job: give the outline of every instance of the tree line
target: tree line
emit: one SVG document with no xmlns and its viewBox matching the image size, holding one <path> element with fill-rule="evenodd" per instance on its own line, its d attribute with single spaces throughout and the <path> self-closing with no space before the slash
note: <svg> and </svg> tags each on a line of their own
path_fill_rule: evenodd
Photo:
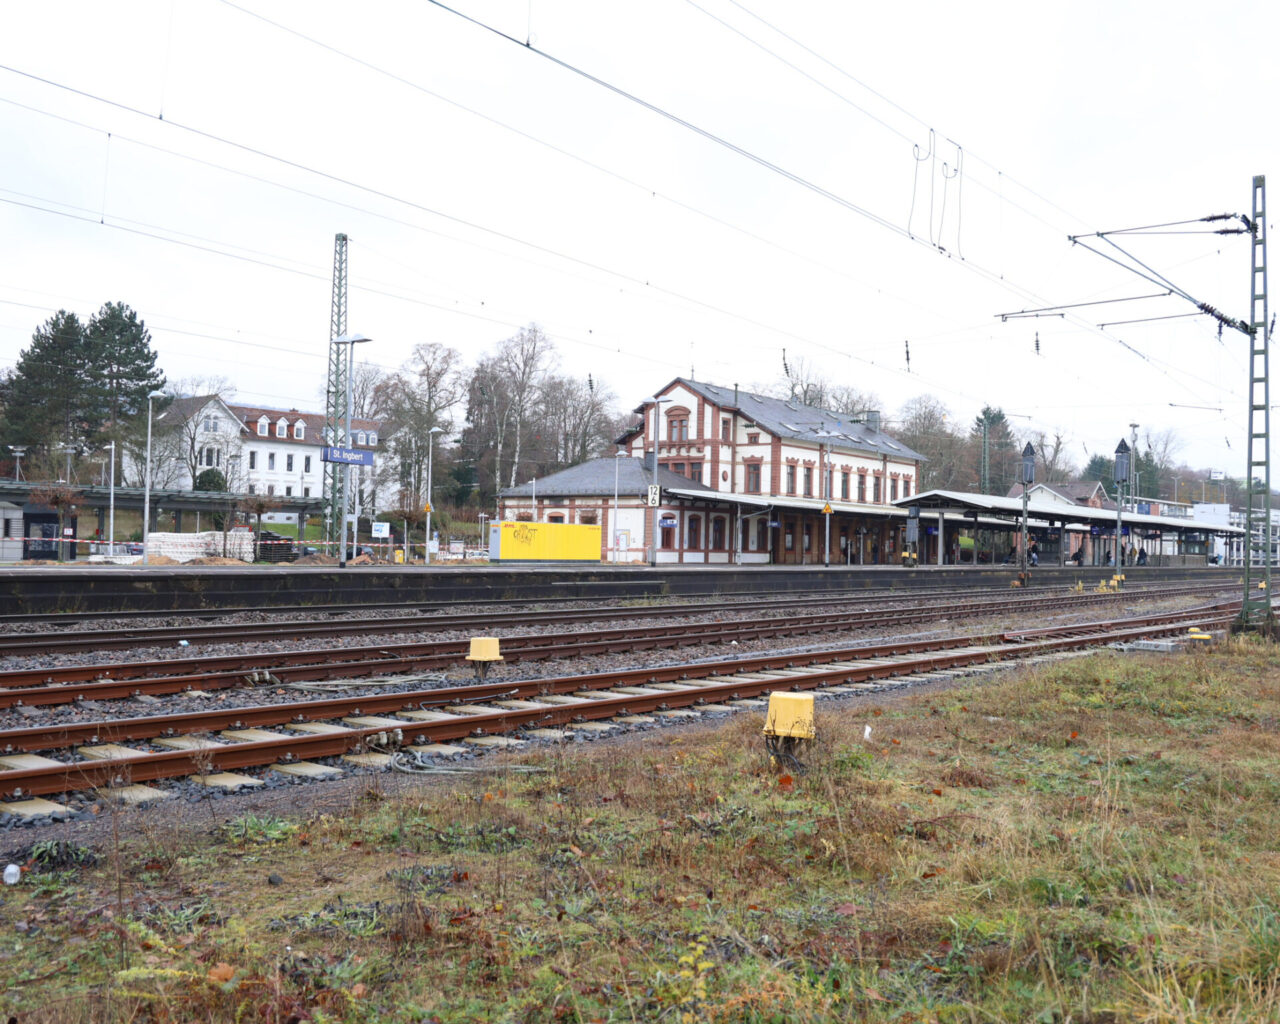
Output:
<svg viewBox="0 0 1280 1024">
<path fill-rule="evenodd" d="M 566 372 L 555 344 L 536 323 L 496 343 L 468 366 L 459 350 L 441 342 L 421 342 L 395 371 L 357 363 L 353 384 L 354 415 L 379 422 L 383 451 L 372 473 L 361 474 L 359 501 L 363 509 L 397 507 L 410 516 L 425 505 L 429 464 L 437 505 L 489 508 L 500 490 L 613 451 L 613 441 L 636 420 L 597 379 Z M 115 441 L 117 481 L 140 486 L 148 394 L 166 386 L 145 322 L 124 302 L 108 302 L 86 322 L 61 309 L 36 329 L 14 367 L 0 373 L 0 428 L 11 459 L 3 471 L 12 478 L 14 448 L 23 448 L 23 470 L 27 479 L 90 482 L 105 474 L 105 447 Z M 925 456 L 918 487 L 1008 494 L 1020 478 L 1022 447 L 1033 444 L 1038 482 L 1101 481 L 1113 495 L 1113 454 L 1084 452 L 1079 461 L 1065 432 L 1018 428 L 1003 409 L 990 405 L 966 423 L 932 395 L 919 395 L 887 414 L 877 397 L 784 353 L 781 375 L 749 388 L 865 421 L 873 410 L 882 413 L 882 428 Z M 1148 431 L 1139 437 L 1134 460 L 1141 496 L 1179 500 L 1221 496 L 1238 504 L 1241 481 L 1208 482 L 1209 473 L 1178 464 L 1179 441 L 1173 431 Z M 154 440 L 155 483 L 165 487 L 184 477 L 201 489 L 235 488 L 235 482 L 199 467 L 198 425 L 193 416 L 177 420 Z M 233 398 L 229 382 L 184 382 L 175 391 Z"/>
</svg>

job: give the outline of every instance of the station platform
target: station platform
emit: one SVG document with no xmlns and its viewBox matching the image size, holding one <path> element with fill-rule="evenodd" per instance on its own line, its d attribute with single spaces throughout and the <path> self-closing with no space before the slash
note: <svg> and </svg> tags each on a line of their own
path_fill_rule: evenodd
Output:
<svg viewBox="0 0 1280 1024">
<path fill-rule="evenodd" d="M 341 568 L 333 566 L 64 566 L 0 568 L 0 617 L 85 612 L 185 612 L 231 608 L 274 608 L 377 605 L 439 605 L 526 601 L 607 600 L 734 596 L 829 590 L 833 593 L 883 589 L 979 591 L 1011 589 L 1019 573 L 1015 566 L 945 567 L 686 566 L 682 567 L 602 566 L 365 566 Z M 1239 577 L 1239 570 L 1211 567 L 1126 567 L 1125 576 L 1134 583 L 1220 579 L 1227 585 Z M 1113 568 L 1040 566 L 1031 571 L 1030 588 L 1082 585 L 1090 590 L 1113 575 Z"/>
</svg>

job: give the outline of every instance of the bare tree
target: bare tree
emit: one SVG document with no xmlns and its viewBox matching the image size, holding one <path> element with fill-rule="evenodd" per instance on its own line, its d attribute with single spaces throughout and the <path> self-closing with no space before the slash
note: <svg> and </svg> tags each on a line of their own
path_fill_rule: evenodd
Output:
<svg viewBox="0 0 1280 1024">
<path fill-rule="evenodd" d="M 538 391 L 547 373 L 552 357 L 552 344 L 535 323 L 503 342 L 499 350 L 499 357 L 508 368 L 509 390 L 511 413 L 516 429 L 514 435 L 514 449 L 509 486 L 515 486 L 530 413 L 534 407 Z"/>
<path fill-rule="evenodd" d="M 879 398 L 874 392 L 866 392 L 849 385 L 836 385 L 830 388 L 826 403 L 823 408 L 852 417 L 859 418 L 864 417 L 867 412 L 883 408 Z"/>
<path fill-rule="evenodd" d="M 352 376 L 352 403 L 353 417 L 358 419 L 381 420 L 387 413 L 384 384 L 390 375 L 378 366 L 365 362 L 355 364 Z"/>
<path fill-rule="evenodd" d="M 423 343 L 416 346 L 410 359 L 400 372 L 385 378 L 378 388 L 377 407 L 387 424 L 388 450 L 393 457 L 387 461 L 400 490 L 400 504 L 405 507 L 420 505 L 425 496 L 426 474 L 429 452 L 443 461 L 447 450 L 440 442 L 453 428 L 453 414 L 463 395 L 463 382 L 458 366 L 461 357 L 455 349 L 436 343 Z M 441 428 L 433 444 L 429 439 L 432 428 Z"/>
<path fill-rule="evenodd" d="M 1074 479 L 1077 473 L 1077 468 L 1067 454 L 1069 439 L 1061 429 L 1055 428 L 1052 432 L 1036 431 L 1029 438 L 1036 452 L 1038 467 L 1037 479 L 1045 483 L 1064 482 Z"/>
<path fill-rule="evenodd" d="M 926 457 L 919 470 L 918 490 L 943 489 L 955 489 L 965 485 L 967 446 L 964 438 L 953 429 L 953 421 L 948 409 L 933 396 L 921 395 L 909 400 L 900 410 L 891 431 L 899 440 Z"/>
<path fill-rule="evenodd" d="M 264 514 L 274 511 L 281 507 L 280 502 L 272 496 L 263 494 L 249 494 L 241 498 L 239 504 L 240 509 L 246 513 L 255 516 L 255 560 L 260 550 L 261 536 L 261 521 Z"/>
</svg>

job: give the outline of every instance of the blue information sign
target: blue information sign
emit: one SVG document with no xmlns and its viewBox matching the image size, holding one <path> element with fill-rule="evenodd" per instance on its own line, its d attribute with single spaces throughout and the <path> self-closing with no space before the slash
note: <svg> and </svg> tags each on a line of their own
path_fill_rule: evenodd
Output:
<svg viewBox="0 0 1280 1024">
<path fill-rule="evenodd" d="M 359 465 L 372 466 L 374 462 L 373 451 L 359 450 L 327 446 L 322 449 L 322 461 L 350 465 Z"/>
</svg>

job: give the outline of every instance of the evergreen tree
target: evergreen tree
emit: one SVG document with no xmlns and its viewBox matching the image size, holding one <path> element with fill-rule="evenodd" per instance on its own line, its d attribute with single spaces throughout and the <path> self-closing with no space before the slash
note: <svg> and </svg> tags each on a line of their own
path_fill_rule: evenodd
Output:
<svg viewBox="0 0 1280 1024">
<path fill-rule="evenodd" d="M 1114 475 L 1114 457 L 1094 453 L 1080 475 L 1079 480 L 1086 482 L 1101 482 L 1105 484 L 1109 493 L 1113 485 Z"/>
<path fill-rule="evenodd" d="M 987 439 L 989 482 L 989 494 L 1004 495 L 1020 480 L 1020 446 L 1003 411 L 997 407 L 985 406 L 975 419 L 970 432 L 973 464 L 973 478 L 979 481 L 979 491 L 981 487 L 980 463 L 982 452 L 984 422 L 987 427 Z"/>
<path fill-rule="evenodd" d="M 33 333 L 31 346 L 22 351 L 10 382 L 4 424 L 4 440 L 10 444 L 49 447 L 82 442 L 100 426 L 93 394 L 94 368 L 83 325 L 74 313 L 61 309 Z"/>
<path fill-rule="evenodd" d="M 165 385 L 165 375 L 156 368 L 156 353 L 152 350 L 150 335 L 144 323 L 130 307 L 122 303 L 107 302 L 91 320 L 86 330 L 86 344 L 92 355 L 94 373 L 92 384 L 93 399 L 97 408 L 96 424 L 99 438 L 105 441 L 116 440 L 118 452 L 126 435 L 128 423 L 146 412 L 147 395 Z"/>
<path fill-rule="evenodd" d="M 148 393 L 163 386 L 165 377 L 156 367 L 148 331 L 135 312 L 123 303 L 108 303 L 84 326 L 75 314 L 61 309 L 33 333 L 31 345 L 21 353 L 16 367 L 4 384 L 4 441 L 52 451 L 65 444 L 93 448 L 115 439 L 117 458 L 121 457 L 130 422 L 145 412 Z"/>
</svg>

